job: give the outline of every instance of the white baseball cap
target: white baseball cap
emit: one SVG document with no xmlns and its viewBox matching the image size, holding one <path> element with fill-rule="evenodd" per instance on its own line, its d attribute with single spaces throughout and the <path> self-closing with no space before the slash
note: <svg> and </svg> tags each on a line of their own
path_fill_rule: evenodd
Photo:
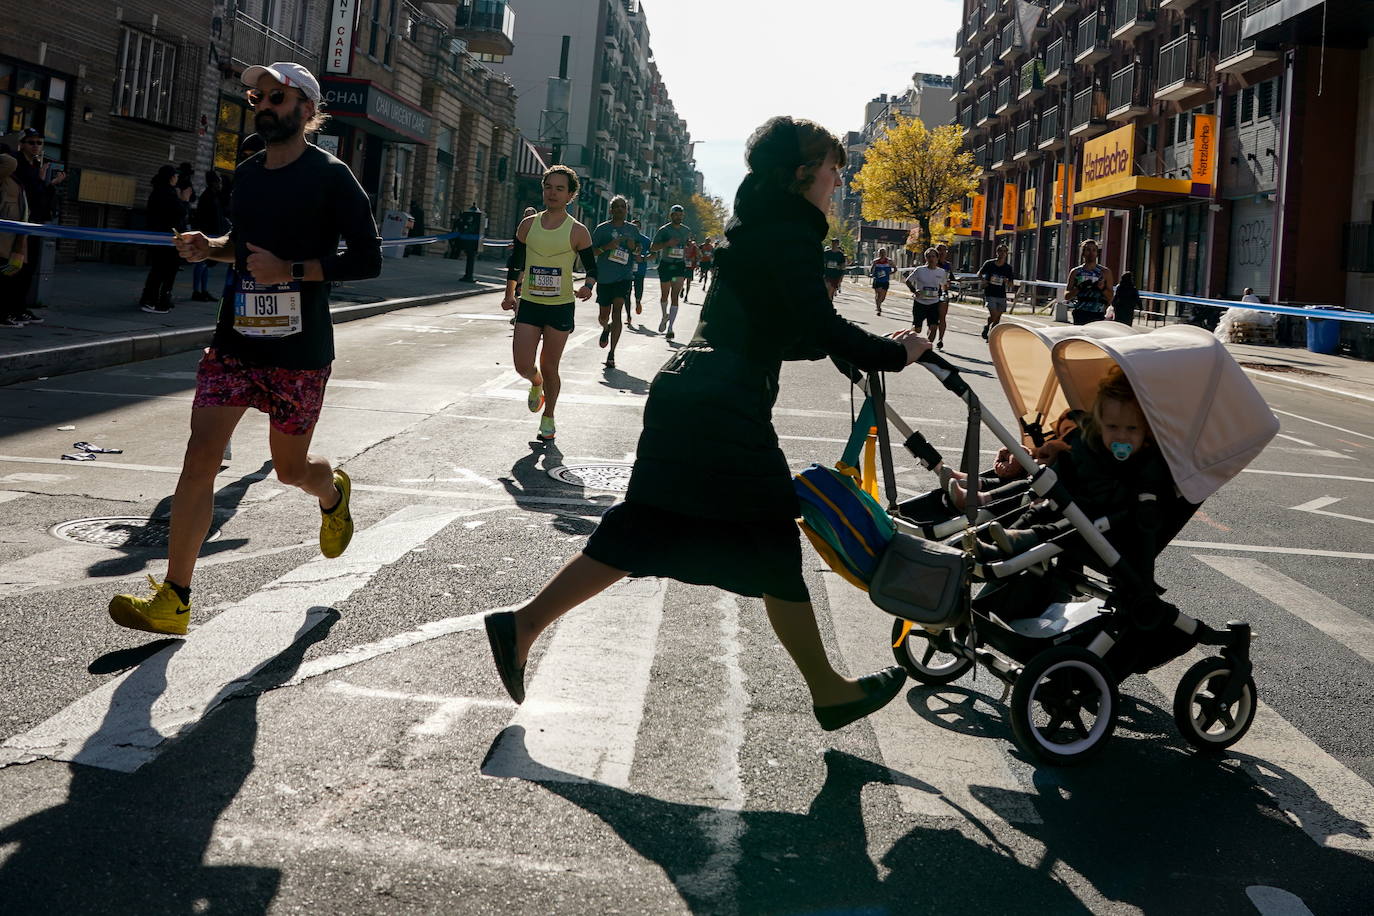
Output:
<svg viewBox="0 0 1374 916">
<path fill-rule="evenodd" d="M 670 207 L 670 212 L 685 212 L 684 206 L 675 204 Z"/>
<path fill-rule="evenodd" d="M 263 75 L 268 75 L 285 86 L 297 89 L 313 102 L 319 102 L 322 98 L 319 84 L 316 78 L 306 67 L 294 62 L 278 62 L 268 65 L 256 65 L 248 67 L 241 77 L 243 84 L 255 88 L 258 81 Z"/>
</svg>

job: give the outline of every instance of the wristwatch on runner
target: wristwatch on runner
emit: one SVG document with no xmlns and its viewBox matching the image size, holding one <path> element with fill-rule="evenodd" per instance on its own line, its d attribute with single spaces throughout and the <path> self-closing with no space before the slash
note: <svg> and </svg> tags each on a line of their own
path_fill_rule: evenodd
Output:
<svg viewBox="0 0 1374 916">
<path fill-rule="evenodd" d="M 306 266 L 303 261 L 297 261 L 292 263 L 291 268 L 291 276 L 293 280 L 301 281 L 305 279 L 305 270 Z"/>
</svg>

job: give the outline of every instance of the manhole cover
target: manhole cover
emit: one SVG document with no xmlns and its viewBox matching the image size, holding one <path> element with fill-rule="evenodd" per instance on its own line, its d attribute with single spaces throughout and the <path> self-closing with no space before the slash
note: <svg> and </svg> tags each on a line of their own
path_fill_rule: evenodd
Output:
<svg viewBox="0 0 1374 916">
<path fill-rule="evenodd" d="M 550 477 L 563 483 L 595 490 L 622 492 L 627 491 L 632 469 L 631 464 L 621 464 L 608 463 L 602 464 L 567 465 L 554 468 L 548 471 Z"/>
<path fill-rule="evenodd" d="M 77 543 L 119 549 L 166 549 L 168 542 L 170 525 L 167 519 L 151 519 L 144 517 L 101 517 L 75 520 L 58 524 L 51 529 L 51 533 L 58 538 Z M 206 540 L 214 540 L 220 535 L 216 530 Z"/>
</svg>

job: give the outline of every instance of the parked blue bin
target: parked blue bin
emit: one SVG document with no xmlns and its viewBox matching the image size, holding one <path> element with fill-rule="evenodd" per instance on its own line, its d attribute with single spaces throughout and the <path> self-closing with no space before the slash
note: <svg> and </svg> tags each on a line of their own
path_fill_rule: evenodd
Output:
<svg viewBox="0 0 1374 916">
<path fill-rule="evenodd" d="M 1334 354 L 1338 351 L 1340 342 L 1341 322 L 1337 320 L 1306 318 L 1307 348 L 1310 352 L 1329 355 Z"/>
</svg>

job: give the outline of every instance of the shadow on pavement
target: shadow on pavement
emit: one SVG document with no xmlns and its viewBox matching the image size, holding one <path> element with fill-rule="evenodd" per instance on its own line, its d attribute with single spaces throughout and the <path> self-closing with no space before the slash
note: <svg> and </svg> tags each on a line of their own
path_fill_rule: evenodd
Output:
<svg viewBox="0 0 1374 916">
<path fill-rule="evenodd" d="M 7 913 L 268 913 L 281 882 L 281 870 L 269 867 L 204 864 L 216 822 L 237 795 L 255 764 L 254 751 L 258 731 L 257 706 L 259 694 L 292 678 L 309 646 L 326 638 L 339 615 L 333 610 L 264 668 L 245 687 L 206 716 L 188 736 L 177 739 L 136 772 L 125 773 L 73 763 L 66 801 L 0 829 L 0 846 L 17 846 L 0 867 L 0 898 Z M 146 726 L 151 718 L 149 708 L 130 708 L 130 697 L 159 695 L 166 686 L 166 668 L 172 652 L 152 656 L 126 679 L 113 696 L 105 722 L 86 746 L 102 743 L 102 732 L 113 727 L 126 734 L 134 717 Z"/>
<path fill-rule="evenodd" d="M 269 458 L 256 470 L 249 472 L 218 490 L 214 496 L 214 510 L 206 541 L 202 546 L 200 556 L 204 558 L 241 547 L 248 543 L 248 539 L 211 540 L 237 512 L 239 506 L 251 486 L 269 476 L 273 465 Z M 150 562 L 166 557 L 166 549 L 130 547 L 114 549 L 122 551 L 119 555 L 91 564 L 86 573 L 91 577 L 120 577 L 138 573 L 146 569 Z M 158 503 L 149 515 L 149 519 L 166 520 L 170 518 L 173 496 L 169 494 Z"/>
<path fill-rule="evenodd" d="M 615 499 L 610 496 L 588 496 L 585 487 L 569 483 L 555 483 L 547 471 L 563 465 L 563 454 L 554 442 L 531 441 L 529 445 L 531 453 L 512 464 L 510 477 L 503 477 L 498 480 L 518 507 L 528 512 L 554 515 L 552 525 L 555 530 L 571 535 L 590 535 L 597 525 L 593 522 L 572 516 L 570 512 L 585 514 L 610 508 Z M 575 509 L 568 506 L 531 501 L 530 497 L 554 497 L 571 500 L 588 499 L 588 505 Z"/>
<path fill-rule="evenodd" d="M 1149 914 L 1253 912 L 1246 890 L 1257 885 L 1281 888 L 1300 897 L 1314 912 L 1367 912 L 1369 887 L 1374 887 L 1374 864 L 1357 854 L 1323 848 L 1276 809 L 1265 787 L 1271 781 L 1288 783 L 1290 799 L 1295 776 L 1244 754 L 1214 761 L 1152 740 L 1116 740 L 1098 760 L 1083 768 L 1037 770 L 1029 792 L 973 785 L 971 794 L 994 811 L 1015 810 L 1029 801 L 1044 823 L 998 825 L 1001 836 L 1016 829 L 1044 846 L 1021 847 L 1020 857 L 971 813 L 951 808 L 966 820 L 911 828 L 893 843 L 876 866 L 869 854 L 861 791 L 870 783 L 937 791 L 915 778 L 832 749 L 825 753 L 825 784 L 804 814 L 731 810 L 667 802 L 530 764 L 531 781 L 603 820 L 638 854 L 660 866 L 693 912 L 898 914 L 1087 913 L 1091 909 L 1064 883 L 1065 865 L 1081 876 L 1103 897 Z M 1341 817 L 1305 786 L 1310 818 L 1336 834 L 1366 837 L 1370 828 Z M 524 729 L 511 725 L 494 741 L 524 749 Z"/>
</svg>

